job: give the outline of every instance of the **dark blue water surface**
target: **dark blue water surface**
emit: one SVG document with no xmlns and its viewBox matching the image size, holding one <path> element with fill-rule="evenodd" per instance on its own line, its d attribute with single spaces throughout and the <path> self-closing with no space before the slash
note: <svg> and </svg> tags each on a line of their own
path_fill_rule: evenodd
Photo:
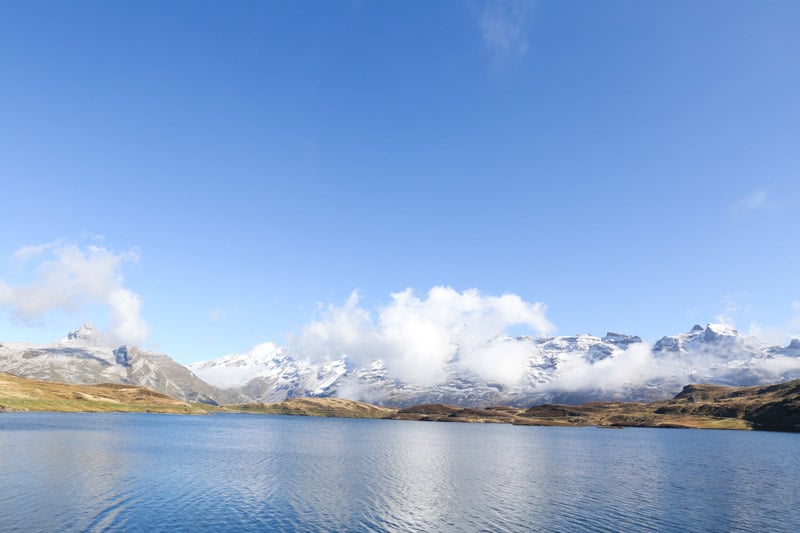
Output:
<svg viewBox="0 0 800 533">
<path fill-rule="evenodd" d="M 494 425 L 242 415 L 183 416 L 140 414 L 1 413 L 0 418 L 0 530 L 253 531 L 271 530 L 339 531 L 800 531 L 800 434 L 654 429 L 541 428 Z"/>
</svg>

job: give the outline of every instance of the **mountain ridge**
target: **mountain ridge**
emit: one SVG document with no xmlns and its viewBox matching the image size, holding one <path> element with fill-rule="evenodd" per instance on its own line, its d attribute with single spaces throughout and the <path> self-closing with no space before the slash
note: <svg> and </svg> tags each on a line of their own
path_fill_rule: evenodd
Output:
<svg viewBox="0 0 800 533">
<path fill-rule="evenodd" d="M 230 386 L 257 401 L 274 401 L 297 396 L 342 397 L 384 405 L 406 406 L 421 403 L 442 403 L 458 405 L 486 405 L 497 403 L 520 405 L 542 402 L 581 403 L 592 400 L 656 401 L 671 397 L 687 383 L 704 382 L 735 386 L 757 385 L 800 377 L 800 341 L 793 339 L 786 347 L 769 345 L 721 324 L 695 325 L 689 332 L 660 338 L 651 346 L 638 336 L 609 332 L 602 338 L 587 334 L 552 337 L 498 337 L 489 342 L 508 344 L 512 349 L 521 348 L 528 350 L 527 362 L 517 384 L 503 385 L 459 370 L 455 360 L 449 364 L 445 382 L 426 387 L 394 379 L 384 360 L 376 359 L 365 365 L 356 365 L 345 355 L 316 362 L 270 343 L 258 346 L 249 352 L 188 365 L 198 376 L 217 386 Z M 629 362 L 642 366 L 640 374 L 620 377 L 620 373 Z M 574 377 L 578 374 L 584 375 L 582 381 Z"/>
<path fill-rule="evenodd" d="M 521 406 L 539 403 L 580 404 L 589 401 L 660 401 L 676 395 L 686 383 L 707 383 L 732 386 L 754 386 L 800 378 L 800 340 L 792 339 L 787 346 L 773 346 L 721 324 L 696 325 L 687 332 L 663 337 L 651 345 L 637 336 L 611 332 L 600 338 L 589 334 L 543 337 L 496 337 L 488 342 L 491 354 L 511 349 L 525 358 L 514 383 L 501 383 L 480 373 L 465 371 L 456 354 L 444 369 L 445 379 L 428 387 L 395 379 L 391 363 L 378 358 L 360 365 L 343 354 L 332 354 L 326 359 L 316 361 L 271 343 L 264 343 L 243 354 L 235 354 L 182 366 L 165 354 L 115 344 L 88 323 L 58 341 L 43 345 L 0 342 L 0 370 L 29 378 L 80 384 L 113 383 L 142 385 L 185 401 L 215 404 L 281 401 L 292 397 L 345 398 L 377 405 L 404 407 L 417 404 L 445 404 L 477 407 L 499 404 Z"/>
</svg>

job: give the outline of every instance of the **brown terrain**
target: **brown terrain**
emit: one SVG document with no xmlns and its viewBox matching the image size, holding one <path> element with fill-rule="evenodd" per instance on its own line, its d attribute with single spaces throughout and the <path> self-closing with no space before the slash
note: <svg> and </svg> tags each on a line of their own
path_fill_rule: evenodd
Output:
<svg viewBox="0 0 800 533">
<path fill-rule="evenodd" d="M 291 398 L 277 403 L 253 403 L 230 405 L 224 407 L 225 411 L 248 413 L 272 414 L 308 416 L 355 418 L 385 418 L 396 413 L 396 409 L 381 407 L 350 400 L 335 398 Z"/>
<path fill-rule="evenodd" d="M 646 404 L 629 402 L 592 402 L 576 406 L 547 404 L 534 406 L 527 409 L 498 406 L 476 409 L 433 404 L 419 405 L 401 409 L 390 418 L 412 420 L 462 422 L 507 423 L 519 425 L 626 427 L 694 428 L 717 429 L 750 429 L 800 432 L 800 379 L 776 385 L 748 387 L 728 387 L 712 385 L 688 385 L 674 399 Z"/>
<path fill-rule="evenodd" d="M 27 379 L 0 372 L 0 411 L 51 411 L 74 412 L 149 412 L 187 414 L 205 414 L 207 410 L 196 404 L 186 403 L 144 387 L 118 384 L 76 385 Z"/>
<path fill-rule="evenodd" d="M 593 402 L 577 405 L 543 404 L 526 409 L 507 406 L 473 408 L 431 404 L 418 405 L 397 410 L 339 398 L 294 398 L 275 403 L 249 403 L 219 407 L 183 402 L 143 387 L 117 384 L 75 385 L 26 379 L 0 372 L 0 411 L 105 411 L 198 414 L 225 412 L 354 418 L 374 418 L 450 422 L 494 423 L 542 426 L 593 426 L 613 428 L 634 427 L 730 429 L 749 429 L 800 432 L 800 380 L 773 385 L 749 387 L 728 387 L 713 385 L 688 385 L 672 399 L 648 404 L 629 402 Z"/>
</svg>

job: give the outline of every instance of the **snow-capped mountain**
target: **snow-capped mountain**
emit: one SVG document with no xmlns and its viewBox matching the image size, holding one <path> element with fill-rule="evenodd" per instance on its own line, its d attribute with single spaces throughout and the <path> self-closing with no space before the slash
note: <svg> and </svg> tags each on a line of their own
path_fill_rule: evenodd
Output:
<svg viewBox="0 0 800 533">
<path fill-rule="evenodd" d="M 474 406 L 502 403 L 526 406 L 544 402 L 579 403 L 591 400 L 657 400 L 673 396 L 689 383 L 713 383 L 738 386 L 764 384 L 800 378 L 800 340 L 794 339 L 786 346 L 772 346 L 722 325 L 696 326 L 686 333 L 664 337 L 651 346 L 636 336 L 613 333 L 600 337 L 589 335 L 546 337 L 496 337 L 485 345 L 485 367 L 475 362 L 473 353 L 456 352 L 443 368 L 436 369 L 443 378 L 425 386 L 396 379 L 394 361 L 377 358 L 361 365 L 342 354 L 319 362 L 266 342 L 243 354 L 235 354 L 183 367 L 163 354 L 115 345 L 88 324 L 57 342 L 46 345 L 0 343 L 0 370 L 26 377 L 73 383 L 128 383 L 143 385 L 184 400 L 212 403 L 270 402 L 298 396 L 341 397 L 379 404 L 402 406 L 421 403 L 439 403 Z M 513 379 L 506 379 L 509 372 L 498 373 L 494 367 L 504 365 L 504 354 L 516 354 Z"/>
<path fill-rule="evenodd" d="M 800 377 L 800 340 L 794 340 L 786 347 L 770 346 L 722 325 L 710 324 L 706 327 L 696 326 L 686 333 L 663 337 L 651 347 L 636 336 L 611 333 L 602 338 L 590 335 L 550 337 L 499 337 L 490 341 L 491 353 L 524 350 L 527 360 L 517 382 L 502 384 L 472 371 L 466 371 L 457 356 L 448 363 L 442 383 L 425 387 L 393 379 L 391 369 L 382 359 L 358 367 L 344 356 L 323 362 L 315 362 L 270 343 L 259 345 L 249 352 L 189 365 L 193 372 L 215 386 L 236 391 L 255 401 L 274 401 L 293 396 L 337 396 L 388 405 L 408 405 L 416 403 L 442 403 L 464 405 L 507 403 L 522 405 L 545 401 L 574 403 L 590 400 L 656 400 L 673 396 L 687 383 L 712 383 L 742 385 L 776 382 Z"/>
<path fill-rule="evenodd" d="M 47 345 L 40 345 L 24 343 L 0 343 L 0 371 L 28 378 L 77 384 L 117 383 L 145 386 L 182 400 L 207 403 L 227 403 L 241 399 L 235 392 L 221 390 L 209 385 L 196 377 L 187 369 L 164 354 L 146 351 L 115 344 L 91 325 L 87 323 L 61 340 Z"/>
<path fill-rule="evenodd" d="M 245 354 L 234 354 L 210 361 L 191 364 L 187 367 L 198 376 L 217 387 L 238 390 L 249 398 L 264 402 L 277 401 L 296 396 L 331 396 L 333 391 L 331 387 L 347 372 L 345 360 L 341 359 L 317 364 L 291 356 L 272 343 L 265 343 L 257 346 Z"/>
</svg>

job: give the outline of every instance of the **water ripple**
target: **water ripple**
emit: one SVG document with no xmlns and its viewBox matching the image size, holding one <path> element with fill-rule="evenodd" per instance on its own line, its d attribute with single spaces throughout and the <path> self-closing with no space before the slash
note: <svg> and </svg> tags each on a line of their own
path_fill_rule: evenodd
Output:
<svg viewBox="0 0 800 533">
<path fill-rule="evenodd" d="M 590 428 L 545 428 L 233 415 L 186 417 L 154 415 L 3 414 L 0 419 L 0 519 L 3 530 L 80 531 L 422 531 L 795 531 L 800 529 L 800 441 L 797 435 L 757 433 L 654 430 L 601 431 Z"/>
</svg>

